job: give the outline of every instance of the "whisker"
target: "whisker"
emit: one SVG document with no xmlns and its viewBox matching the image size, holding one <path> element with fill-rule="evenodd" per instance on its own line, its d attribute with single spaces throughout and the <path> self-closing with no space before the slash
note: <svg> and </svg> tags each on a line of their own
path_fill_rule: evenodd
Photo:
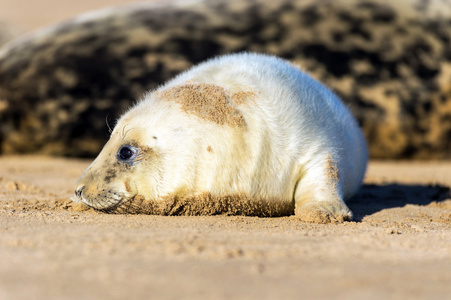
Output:
<svg viewBox="0 0 451 300">
<path fill-rule="evenodd" d="M 124 140 L 125 136 L 124 132 L 126 127 L 129 125 L 127 124 L 123 126 L 121 134 L 121 139 Z"/>
<path fill-rule="evenodd" d="M 128 129 L 125 133 L 125 134 L 123 138 L 123 140 L 128 133 L 130 131 L 134 129 L 137 129 L 135 128 L 132 128 Z"/>
<path fill-rule="evenodd" d="M 105 119 L 106 124 L 108 128 L 110 134 L 112 134 L 113 131 L 112 130 L 108 122 L 108 118 L 109 114 L 108 113 Z"/>
</svg>

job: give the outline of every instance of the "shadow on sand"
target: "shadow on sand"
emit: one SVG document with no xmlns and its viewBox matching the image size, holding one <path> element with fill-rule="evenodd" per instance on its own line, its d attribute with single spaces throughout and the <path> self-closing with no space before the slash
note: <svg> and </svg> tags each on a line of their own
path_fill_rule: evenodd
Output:
<svg viewBox="0 0 451 300">
<path fill-rule="evenodd" d="M 347 202 L 348 207 L 352 210 L 354 215 L 353 220 L 356 221 L 360 221 L 366 216 L 388 208 L 402 207 L 408 204 L 419 205 L 427 205 L 434 201 L 437 202 L 443 201 L 450 198 L 450 188 L 443 185 L 415 185 L 397 184 L 379 185 L 367 184 L 362 186 L 358 193 Z"/>
</svg>

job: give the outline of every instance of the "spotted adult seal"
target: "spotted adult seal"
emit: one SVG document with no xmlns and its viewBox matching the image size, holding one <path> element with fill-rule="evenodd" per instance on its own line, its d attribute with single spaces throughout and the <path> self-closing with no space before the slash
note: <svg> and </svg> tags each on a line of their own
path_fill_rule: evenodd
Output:
<svg viewBox="0 0 451 300">
<path fill-rule="evenodd" d="M 345 102 L 359 122 L 368 141 L 372 158 L 451 158 L 451 31 L 451 0 L 334 0 L 248 0 L 168 1 L 145 2 L 91 12 L 35 32 L 14 41 L 0 49 L 0 154 L 37 153 L 76 156 L 95 156 L 106 142 L 108 130 L 105 119 L 114 120 L 144 92 L 154 88 L 195 64 L 217 55 L 245 51 L 268 53 L 284 58 L 301 65 L 314 77 L 333 89 Z"/>
<path fill-rule="evenodd" d="M 0 19 L 0 46 L 1 46 L 11 39 L 12 39 L 15 33 L 20 31 L 17 29 L 11 24 L 3 22 Z"/>
<path fill-rule="evenodd" d="M 273 216 L 294 214 L 304 220 L 315 222 L 325 222 L 351 220 L 352 214 L 343 201 L 354 194 L 360 186 L 367 165 L 367 148 L 362 134 L 352 115 L 334 94 L 324 86 L 284 60 L 266 55 L 243 53 L 216 58 L 201 64 L 184 73 L 152 92 L 120 118 L 104 148 L 78 181 L 75 192 L 79 201 L 93 208 L 113 212 L 131 212 L 161 214 L 235 214 Z"/>
</svg>

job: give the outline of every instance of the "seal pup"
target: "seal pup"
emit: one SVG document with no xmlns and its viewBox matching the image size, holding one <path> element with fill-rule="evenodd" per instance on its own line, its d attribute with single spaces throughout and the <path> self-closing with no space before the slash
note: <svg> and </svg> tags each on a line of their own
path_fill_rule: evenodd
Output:
<svg viewBox="0 0 451 300">
<path fill-rule="evenodd" d="M 367 165 L 367 150 L 364 138 L 354 118 L 338 98 L 326 87 L 286 61 L 276 57 L 249 53 L 240 53 L 216 58 L 200 64 L 181 74 L 161 87 L 148 94 L 119 119 L 102 151 L 79 179 L 75 191 L 78 200 L 91 207 L 109 212 L 142 213 L 173 215 L 239 214 L 243 215 L 276 216 L 293 214 L 306 221 L 322 223 L 351 220 L 352 216 L 344 201 L 353 195 L 360 186 Z"/>
</svg>

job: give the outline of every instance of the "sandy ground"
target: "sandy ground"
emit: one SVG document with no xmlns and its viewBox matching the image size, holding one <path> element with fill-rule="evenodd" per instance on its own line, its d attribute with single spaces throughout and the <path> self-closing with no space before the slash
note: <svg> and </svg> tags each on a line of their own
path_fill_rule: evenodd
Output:
<svg viewBox="0 0 451 300">
<path fill-rule="evenodd" d="M 12 25 L 19 33 L 25 33 L 38 28 L 47 26 L 73 17 L 81 13 L 92 10 L 99 9 L 109 6 L 121 5 L 141 1 L 125 0 L 81 0 L 77 1 L 69 0 L 0 0 L 0 21 Z M 155 2 L 160 1 L 164 2 L 166 0 L 152 0 Z"/>
<path fill-rule="evenodd" d="M 174 299 L 185 298 L 208 299 L 298 299 L 303 298 L 446 299 L 451 293 L 451 236 L 450 162 L 371 162 L 364 186 L 350 205 L 355 214 L 355 222 L 326 225 L 302 223 L 294 217 L 264 218 L 233 216 L 189 217 L 172 217 L 141 215 L 110 215 L 89 210 L 82 211 L 70 201 L 77 178 L 90 163 L 86 160 L 26 156 L 0 157 L 0 299 Z"/>
</svg>

